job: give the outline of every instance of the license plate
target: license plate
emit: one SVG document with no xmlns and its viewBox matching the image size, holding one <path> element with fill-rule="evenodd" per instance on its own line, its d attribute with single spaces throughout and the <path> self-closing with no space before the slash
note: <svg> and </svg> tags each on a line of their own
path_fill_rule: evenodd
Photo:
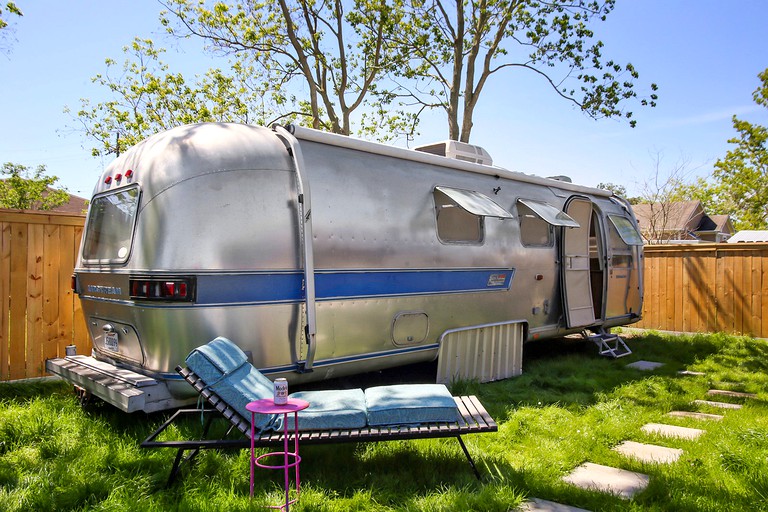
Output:
<svg viewBox="0 0 768 512">
<path fill-rule="evenodd" d="M 118 341 L 118 332 L 109 332 L 106 333 L 104 345 L 107 350 L 115 352 L 119 352 Z"/>
</svg>

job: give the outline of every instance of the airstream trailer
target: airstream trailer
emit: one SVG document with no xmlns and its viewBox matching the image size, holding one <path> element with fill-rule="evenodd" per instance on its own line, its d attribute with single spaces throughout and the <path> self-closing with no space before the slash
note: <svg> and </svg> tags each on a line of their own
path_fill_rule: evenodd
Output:
<svg viewBox="0 0 768 512">
<path fill-rule="evenodd" d="M 173 372 L 190 350 L 220 335 L 235 341 L 267 376 L 299 383 L 438 359 L 438 380 L 467 376 L 486 381 L 520 374 L 523 342 L 589 332 L 608 353 L 622 349 L 606 331 L 639 320 L 642 306 L 642 242 L 629 204 L 607 191 L 494 167 L 486 151 L 462 143 L 443 143 L 412 151 L 297 127 L 261 127 L 231 124 L 198 124 L 176 128 L 145 139 L 108 166 L 94 190 L 74 277 L 92 343 L 92 355 L 72 355 L 47 361 L 47 370 L 129 412 L 162 410 L 189 403 L 191 388 Z"/>
</svg>

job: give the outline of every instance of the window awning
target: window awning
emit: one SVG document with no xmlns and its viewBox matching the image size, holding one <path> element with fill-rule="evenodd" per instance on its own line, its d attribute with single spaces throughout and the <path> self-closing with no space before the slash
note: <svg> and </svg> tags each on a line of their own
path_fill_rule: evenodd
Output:
<svg viewBox="0 0 768 512">
<path fill-rule="evenodd" d="M 518 199 L 518 202 L 526 206 L 542 219 L 553 226 L 558 226 L 575 228 L 580 227 L 579 223 L 558 208 L 550 204 L 545 202 L 527 199 Z"/>
<path fill-rule="evenodd" d="M 612 215 L 609 215 L 609 219 L 615 227 L 619 235 L 627 245 L 643 245 L 643 240 L 640 234 L 630 220 L 624 217 Z"/>
<path fill-rule="evenodd" d="M 480 216 L 494 217 L 504 219 L 513 218 L 512 214 L 500 206 L 487 196 L 481 193 L 475 191 L 439 186 L 434 188 L 443 193 L 463 209 L 472 214 Z"/>
</svg>

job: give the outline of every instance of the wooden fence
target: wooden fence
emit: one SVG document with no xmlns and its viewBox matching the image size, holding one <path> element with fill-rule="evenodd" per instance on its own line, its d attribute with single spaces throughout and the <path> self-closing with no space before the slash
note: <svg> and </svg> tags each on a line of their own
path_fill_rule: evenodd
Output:
<svg viewBox="0 0 768 512">
<path fill-rule="evenodd" d="M 643 313 L 643 320 L 634 326 L 642 328 L 689 332 L 720 332 L 744 334 L 759 337 L 768 337 L 768 244 L 762 243 L 741 244 L 659 245 L 645 247 L 645 291 Z"/>
<path fill-rule="evenodd" d="M 2 232 L 2 252 L 0 256 L 0 297 L 2 313 L 0 320 L 0 381 L 39 377 L 45 375 L 44 363 L 47 358 L 62 356 L 66 345 L 75 344 L 80 354 L 90 353 L 90 344 L 79 300 L 71 289 L 71 279 L 84 223 L 84 216 L 24 211 L 0 210 L 0 228 Z M 660 245 L 645 247 L 645 298 L 642 321 L 635 327 L 673 331 L 742 333 L 768 338 L 768 244 L 708 244 L 704 245 Z"/>
<path fill-rule="evenodd" d="M 0 210 L 0 227 L 2 234 L 0 261 L 0 300 L 2 304 L 0 322 L 0 381 L 39 377 L 45 374 L 44 363 L 47 358 L 62 356 L 66 345 L 76 344 L 79 353 L 88 353 L 90 349 L 79 300 L 71 289 L 71 279 L 84 223 L 84 215 L 59 214 L 47 212 Z"/>
</svg>

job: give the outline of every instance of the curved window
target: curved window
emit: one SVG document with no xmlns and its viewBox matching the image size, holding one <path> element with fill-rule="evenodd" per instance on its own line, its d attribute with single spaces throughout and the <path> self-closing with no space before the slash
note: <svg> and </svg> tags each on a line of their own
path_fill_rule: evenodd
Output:
<svg viewBox="0 0 768 512">
<path fill-rule="evenodd" d="M 86 263 L 125 262 L 128 258 L 131 247 L 137 210 L 139 202 L 140 192 L 138 186 L 114 191 L 94 198 L 90 206 L 88 221 L 82 254 Z"/>
<path fill-rule="evenodd" d="M 626 245 L 643 245 L 643 241 L 642 237 L 630 220 L 628 218 L 615 215 L 609 215 L 609 219 L 616 229 L 618 234 Z"/>
</svg>

